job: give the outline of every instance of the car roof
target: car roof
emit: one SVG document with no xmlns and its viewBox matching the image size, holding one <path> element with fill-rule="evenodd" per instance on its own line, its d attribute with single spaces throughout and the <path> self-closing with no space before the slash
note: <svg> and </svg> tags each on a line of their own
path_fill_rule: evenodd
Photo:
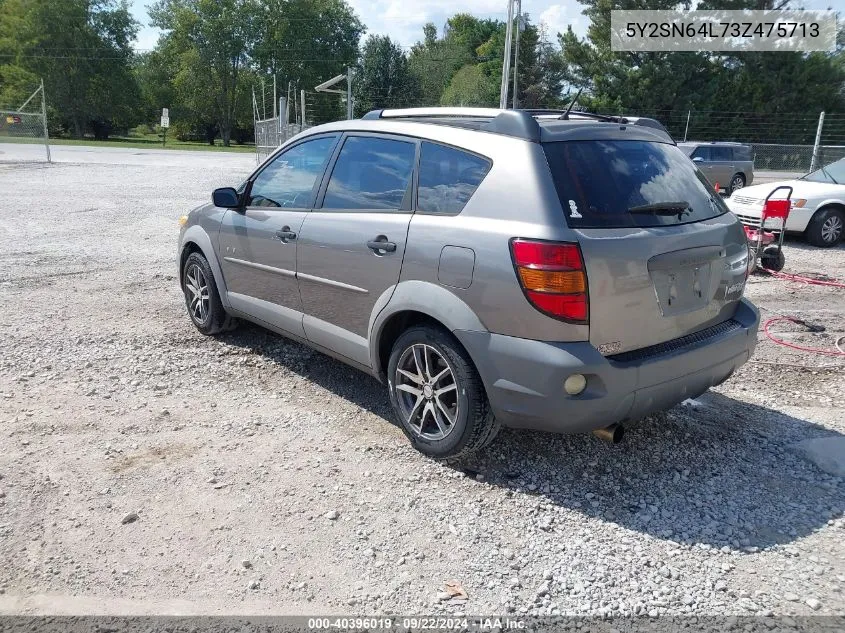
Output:
<svg viewBox="0 0 845 633">
<path fill-rule="evenodd" d="M 374 110 L 357 122 L 373 129 L 396 131 L 402 123 L 419 123 L 460 128 L 518 138 L 533 142 L 550 142 L 564 140 L 590 140 L 620 138 L 620 139 L 654 141 L 674 144 L 674 140 L 660 123 L 653 119 L 638 117 L 624 117 L 597 115 L 591 113 L 548 110 L 504 110 L 489 108 L 416 108 L 396 110 Z M 329 124 L 333 129 L 348 129 L 348 121 Z"/>
</svg>

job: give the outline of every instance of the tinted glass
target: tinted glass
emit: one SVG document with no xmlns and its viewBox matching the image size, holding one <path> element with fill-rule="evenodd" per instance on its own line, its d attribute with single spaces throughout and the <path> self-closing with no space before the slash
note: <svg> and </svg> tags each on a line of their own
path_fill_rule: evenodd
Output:
<svg viewBox="0 0 845 633">
<path fill-rule="evenodd" d="M 697 147 L 693 152 L 690 157 L 693 158 L 701 158 L 706 161 L 710 160 L 710 148 L 704 147 Z"/>
<path fill-rule="evenodd" d="M 303 208 L 309 206 L 314 185 L 323 172 L 336 138 L 336 136 L 319 138 L 301 143 L 277 156 L 254 180 L 247 205 L 257 207 Z"/>
<path fill-rule="evenodd" d="M 490 161 L 463 151 L 428 142 L 422 142 L 421 152 L 417 210 L 423 212 L 439 214 L 456 214 L 462 210 L 490 169 Z"/>
<path fill-rule="evenodd" d="M 410 183 L 415 159 L 415 143 L 372 137 L 350 137 L 345 142 L 333 169 L 323 203 L 323 209 L 380 209 L 399 210 Z"/>
<path fill-rule="evenodd" d="M 569 226 L 579 228 L 643 227 L 681 224 L 699 221 L 724 214 L 728 210 L 721 198 L 715 194 L 697 168 L 681 150 L 670 144 L 639 141 L 570 141 L 544 144 L 545 152 Z"/>
<path fill-rule="evenodd" d="M 806 180 L 839 184 L 845 184 L 845 158 L 829 164 L 803 177 Z"/>
<path fill-rule="evenodd" d="M 747 146 L 742 146 L 733 148 L 733 152 L 734 160 L 739 161 L 751 161 L 752 159 L 751 148 Z"/>
<path fill-rule="evenodd" d="M 714 146 L 710 148 L 711 152 L 711 160 L 716 161 L 728 161 L 732 160 L 732 155 L 730 147 L 718 146 Z"/>
</svg>

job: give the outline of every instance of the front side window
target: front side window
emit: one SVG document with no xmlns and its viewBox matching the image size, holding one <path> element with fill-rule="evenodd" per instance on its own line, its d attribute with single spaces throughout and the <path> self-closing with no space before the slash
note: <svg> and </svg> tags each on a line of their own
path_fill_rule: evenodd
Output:
<svg viewBox="0 0 845 633">
<path fill-rule="evenodd" d="M 322 209 L 355 210 L 399 210 L 411 184 L 417 146 L 412 142 L 374 137 L 349 137 L 345 142 L 334 165 L 322 205 Z"/>
<path fill-rule="evenodd" d="M 697 147 L 693 152 L 690 157 L 693 159 L 700 158 L 705 161 L 710 161 L 710 148 L 704 147 Z"/>
<path fill-rule="evenodd" d="M 318 178 L 322 175 L 336 140 L 336 136 L 328 136 L 305 141 L 280 154 L 255 177 L 246 206 L 257 207 L 302 208 L 310 207 L 313 190 Z"/>
<path fill-rule="evenodd" d="M 732 160 L 731 149 L 732 148 L 719 146 L 711 147 L 711 160 L 716 161 L 728 161 Z"/>
<path fill-rule="evenodd" d="M 553 142 L 542 144 L 569 227 L 578 228 L 611 228 L 663 226 L 701 221 L 727 213 L 727 206 L 711 189 L 703 175 L 682 151 L 672 144 L 643 141 L 613 141 L 596 140 Z"/>
<path fill-rule="evenodd" d="M 490 161 L 467 152 L 433 143 L 422 142 L 421 151 L 417 211 L 436 214 L 456 214 L 461 211 L 486 175 L 491 165 Z"/>
</svg>

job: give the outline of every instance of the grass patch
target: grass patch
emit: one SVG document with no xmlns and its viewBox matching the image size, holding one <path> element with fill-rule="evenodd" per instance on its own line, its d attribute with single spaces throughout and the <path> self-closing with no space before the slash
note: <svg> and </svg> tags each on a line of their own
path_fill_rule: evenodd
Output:
<svg viewBox="0 0 845 633">
<path fill-rule="evenodd" d="M 218 140 L 213 147 L 207 143 L 184 141 L 167 139 L 166 145 L 162 145 L 161 140 L 154 135 L 148 137 L 114 137 L 104 141 L 87 138 L 80 139 L 52 138 L 48 141 L 51 146 L 66 145 L 106 147 L 118 147 L 134 149 L 164 149 L 228 152 L 255 153 L 254 145 L 233 145 L 225 148 Z M 35 138 L 0 136 L 0 143 L 43 144 L 43 140 Z"/>
</svg>

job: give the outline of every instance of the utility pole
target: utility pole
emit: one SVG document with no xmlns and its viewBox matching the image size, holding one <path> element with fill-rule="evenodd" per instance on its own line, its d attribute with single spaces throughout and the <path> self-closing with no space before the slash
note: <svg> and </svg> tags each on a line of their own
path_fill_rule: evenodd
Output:
<svg viewBox="0 0 845 633">
<path fill-rule="evenodd" d="M 810 172 L 815 171 L 820 161 L 820 145 L 824 121 L 825 111 L 820 112 L 816 136 L 814 144 L 812 157 L 811 159 Z"/>
<path fill-rule="evenodd" d="M 688 110 L 688 117 L 687 117 L 683 141 L 685 142 L 687 141 L 687 137 L 689 126 L 690 119 L 691 115 L 691 110 Z"/>
<path fill-rule="evenodd" d="M 518 105 L 518 73 L 519 51 L 519 47 L 521 27 L 521 0 L 515 0 L 517 5 L 516 26 L 516 37 L 514 57 L 513 86 L 513 96 L 512 105 L 513 109 L 517 109 Z"/>
<path fill-rule="evenodd" d="M 511 52 L 514 0 L 508 0 L 508 14 L 506 32 L 506 38 L 504 55 L 499 108 L 503 110 L 507 108 Z"/>
<path fill-rule="evenodd" d="M 353 69 L 350 67 L 348 67 L 347 72 L 347 120 L 352 120 L 354 117 L 354 113 L 352 91 L 352 85 Z"/>
<path fill-rule="evenodd" d="M 42 77 L 40 86 L 42 101 L 41 106 L 44 137 L 47 160 L 49 164 L 51 161 L 51 157 L 49 143 L 49 139 L 47 123 L 46 98 L 43 79 Z"/>
</svg>

